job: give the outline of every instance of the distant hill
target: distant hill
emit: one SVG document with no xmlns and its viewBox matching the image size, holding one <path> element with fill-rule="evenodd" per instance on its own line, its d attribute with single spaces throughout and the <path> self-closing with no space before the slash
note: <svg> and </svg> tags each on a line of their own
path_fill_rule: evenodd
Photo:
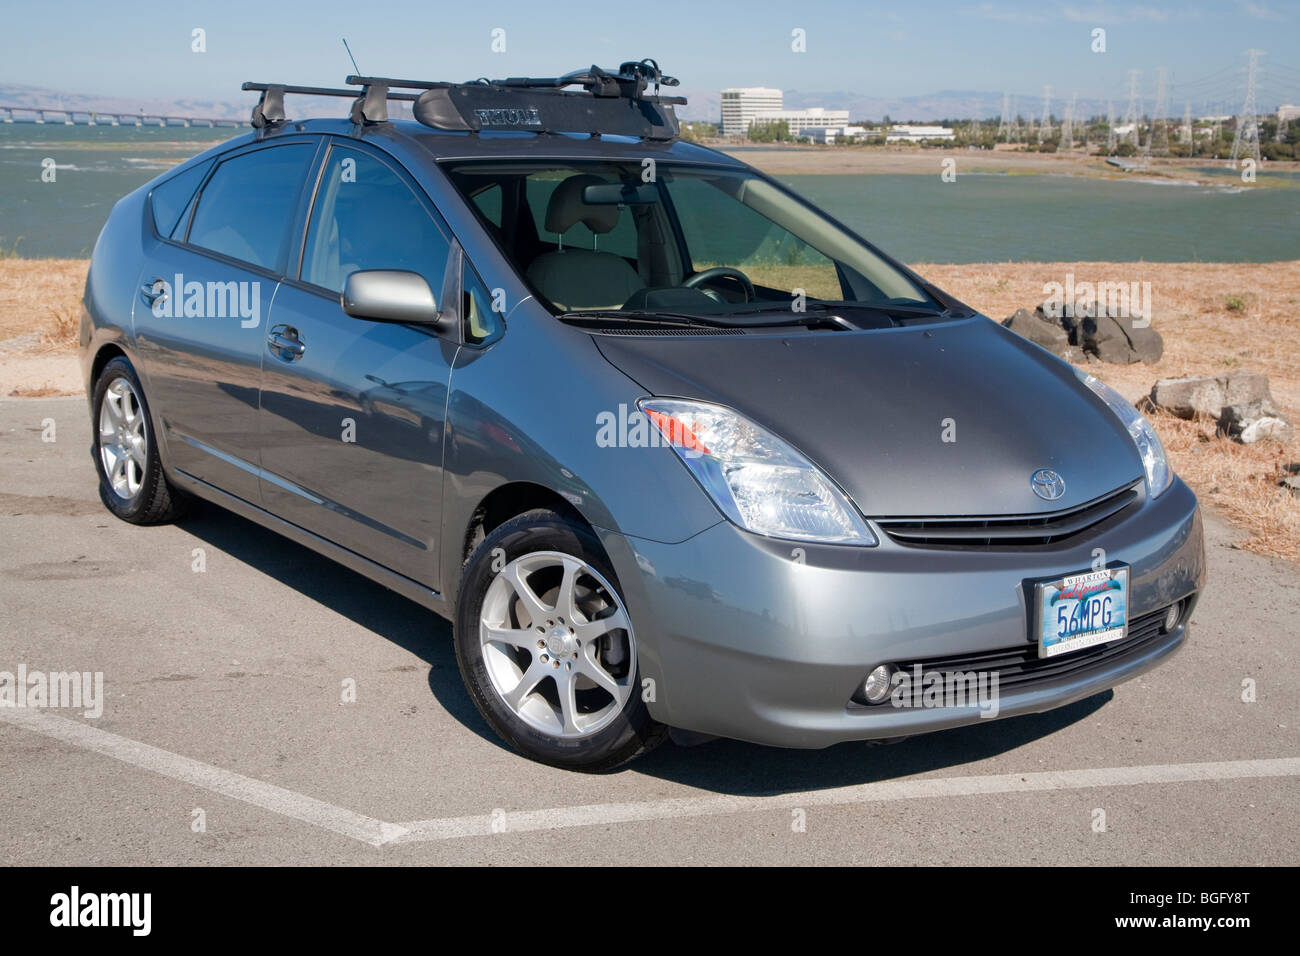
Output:
<svg viewBox="0 0 1300 956">
<path fill-rule="evenodd" d="M 0 103 L 7 105 L 51 109 L 68 109 L 80 112 L 114 113 L 122 115 L 159 115 L 246 120 L 258 95 L 252 92 L 242 94 L 242 98 L 219 100 L 192 98 L 162 99 L 132 98 L 76 93 L 12 84 L 0 84 Z M 348 101 L 327 97 L 292 97 L 293 118 L 335 117 L 347 115 Z M 405 107 L 394 102 L 389 109 L 395 115 Z"/>
</svg>

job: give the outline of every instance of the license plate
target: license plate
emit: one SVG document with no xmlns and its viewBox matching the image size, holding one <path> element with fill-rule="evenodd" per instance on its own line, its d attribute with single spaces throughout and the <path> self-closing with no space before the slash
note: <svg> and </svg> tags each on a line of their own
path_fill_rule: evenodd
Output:
<svg viewBox="0 0 1300 956">
<path fill-rule="evenodd" d="M 1036 588 L 1036 604 L 1039 612 L 1038 657 L 1050 657 L 1122 639 L 1128 635 L 1128 567 L 1115 567 L 1071 575 L 1055 581 L 1037 583 Z"/>
</svg>

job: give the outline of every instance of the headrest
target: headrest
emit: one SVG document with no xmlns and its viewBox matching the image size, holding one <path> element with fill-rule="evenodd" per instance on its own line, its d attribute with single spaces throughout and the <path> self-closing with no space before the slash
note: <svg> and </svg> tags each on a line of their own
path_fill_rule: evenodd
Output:
<svg viewBox="0 0 1300 956">
<path fill-rule="evenodd" d="M 548 203 L 544 225 L 548 232 L 563 233 L 579 222 L 585 224 L 593 233 L 602 234 L 610 232 L 618 223 L 620 208 L 616 205 L 591 205 L 584 202 L 582 196 L 584 188 L 591 185 L 604 185 L 608 182 L 599 176 L 588 174 L 576 174 L 562 181 L 553 192 Z"/>
</svg>

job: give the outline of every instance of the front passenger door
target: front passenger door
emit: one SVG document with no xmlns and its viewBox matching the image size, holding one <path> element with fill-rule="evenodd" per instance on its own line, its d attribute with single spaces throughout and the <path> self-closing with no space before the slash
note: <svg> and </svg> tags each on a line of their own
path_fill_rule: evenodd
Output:
<svg viewBox="0 0 1300 956">
<path fill-rule="evenodd" d="M 262 497 L 268 511 L 436 590 L 442 483 L 442 448 L 450 370 L 459 342 L 439 336 L 429 327 L 369 321 L 346 315 L 339 302 L 346 276 L 362 269 L 403 269 L 424 275 L 442 306 L 445 292 L 454 289 L 450 235 L 427 199 L 390 157 L 356 144 L 335 143 L 324 158 L 302 250 L 300 273 L 280 285 L 269 317 L 261 389 Z"/>
</svg>

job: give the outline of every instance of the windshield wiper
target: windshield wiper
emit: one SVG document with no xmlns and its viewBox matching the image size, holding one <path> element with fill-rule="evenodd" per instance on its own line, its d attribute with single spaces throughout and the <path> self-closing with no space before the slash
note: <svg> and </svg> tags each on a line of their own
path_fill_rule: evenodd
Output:
<svg viewBox="0 0 1300 956">
<path fill-rule="evenodd" d="M 689 326 L 693 327 L 722 328 L 731 327 L 730 323 L 721 322 L 699 316 L 666 311 L 620 310 L 592 310 L 570 311 L 561 313 L 556 317 L 566 321 L 590 319 L 614 319 L 630 322 L 642 321 L 651 323 Z"/>
<path fill-rule="evenodd" d="M 949 316 L 948 310 L 938 310 L 927 307 L 880 303 L 846 302 L 838 303 L 806 302 L 803 312 L 832 313 L 853 310 L 872 312 L 892 317 L 911 318 L 940 318 Z M 790 306 L 773 304 L 756 308 L 729 311 L 725 315 L 757 315 L 787 310 Z"/>
</svg>

